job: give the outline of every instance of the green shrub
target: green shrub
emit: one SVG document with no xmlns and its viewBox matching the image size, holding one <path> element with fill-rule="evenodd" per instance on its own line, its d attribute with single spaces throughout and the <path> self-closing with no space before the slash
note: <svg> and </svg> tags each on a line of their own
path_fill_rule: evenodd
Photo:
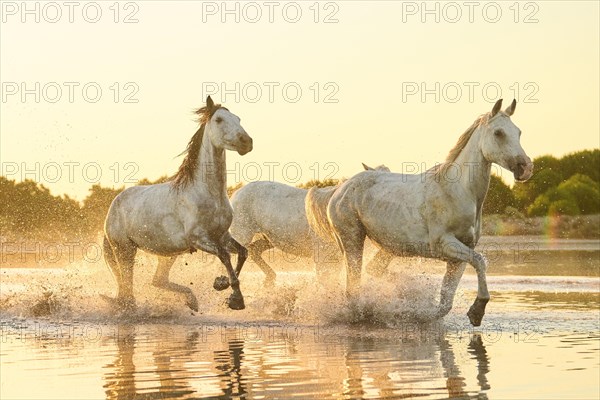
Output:
<svg viewBox="0 0 600 400">
<path fill-rule="evenodd" d="M 531 179 L 526 182 L 516 182 L 513 188 L 515 198 L 519 207 L 523 209 L 534 202 L 536 198 L 545 193 L 550 189 L 558 186 L 562 180 L 562 177 L 560 173 L 553 169 L 539 169 L 536 163 L 534 174 Z"/>
<path fill-rule="evenodd" d="M 575 174 L 558 186 L 558 190 L 562 198 L 568 198 L 573 197 L 581 213 L 582 214 L 594 214 L 600 212 L 600 185 L 596 182 L 586 175 L 580 174 Z"/>
<path fill-rule="evenodd" d="M 545 193 L 536 198 L 532 205 L 529 206 L 527 210 L 529 216 L 563 215 L 579 215 L 580 211 L 575 196 L 567 190 L 560 190 L 557 188 L 551 188 Z"/>
<path fill-rule="evenodd" d="M 504 215 L 509 217 L 521 220 L 524 220 L 526 217 L 520 210 L 516 208 L 511 206 L 507 206 L 504 211 Z"/>
<path fill-rule="evenodd" d="M 551 203 L 548 210 L 548 214 L 553 216 L 560 215 L 579 215 L 580 211 L 576 203 L 572 200 L 561 199 Z"/>
<path fill-rule="evenodd" d="M 515 205 L 515 198 L 509 186 L 504 183 L 501 178 L 495 175 L 491 175 L 490 184 L 483 207 L 483 214 L 486 215 L 502 213 L 507 207 Z"/>
<path fill-rule="evenodd" d="M 335 186 L 339 184 L 343 181 L 343 179 L 341 180 L 329 178 L 326 179 L 322 181 L 320 180 L 311 180 L 307 182 L 297 185 L 298 188 L 311 189 L 309 188 L 315 187 L 322 188 L 324 187 Z"/>
</svg>

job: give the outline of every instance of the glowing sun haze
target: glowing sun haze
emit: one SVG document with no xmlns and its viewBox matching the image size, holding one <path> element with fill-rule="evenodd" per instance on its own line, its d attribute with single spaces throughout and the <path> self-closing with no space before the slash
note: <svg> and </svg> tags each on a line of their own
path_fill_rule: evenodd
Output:
<svg viewBox="0 0 600 400">
<path fill-rule="evenodd" d="M 221 2 L 181 2 L 143 1 L 126 3 L 98 2 L 102 14 L 97 23 L 88 22 L 94 10 L 82 15 L 85 2 L 73 10 L 72 24 L 65 6 L 60 20 L 52 23 L 56 10 L 39 8 L 40 20 L 6 5 L 20 7 L 22 2 L 2 2 L 0 76 L 2 83 L 0 155 L 3 175 L 12 179 L 31 178 L 40 181 L 56 194 L 66 193 L 82 200 L 93 183 L 118 187 L 146 177 L 151 179 L 173 174 L 182 160 L 179 155 L 197 128 L 191 111 L 202 106 L 208 93 L 238 116 L 254 141 L 254 151 L 242 157 L 229 152 L 229 182 L 273 179 L 296 184 L 315 178 L 350 176 L 361 170 L 361 161 L 371 165 L 383 164 L 398 172 L 441 162 L 460 135 L 479 114 L 490 111 L 494 101 L 502 95 L 506 107 L 515 96 L 519 102 L 513 120 L 523 131 L 522 146 L 532 158 L 544 154 L 562 155 L 573 151 L 599 147 L 599 2 L 590 1 L 495 2 L 481 2 L 471 10 L 462 3 L 428 2 L 429 14 L 419 2 L 280 2 L 271 10 L 264 2 L 248 3 L 227 2 L 230 13 L 223 12 Z M 49 161 L 61 166 L 57 180 L 55 171 L 44 167 Z M 501 174 L 509 183 L 511 173 L 503 170 Z M 96 91 L 99 87 L 102 95 L 95 103 Z M 34 171 L 24 177 L 23 168 Z"/>
</svg>

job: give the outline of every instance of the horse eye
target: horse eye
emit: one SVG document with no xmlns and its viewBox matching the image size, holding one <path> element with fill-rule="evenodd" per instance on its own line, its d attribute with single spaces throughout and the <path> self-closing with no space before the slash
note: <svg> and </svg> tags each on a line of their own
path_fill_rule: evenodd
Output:
<svg viewBox="0 0 600 400">
<path fill-rule="evenodd" d="M 504 136 L 504 132 L 501 130 L 496 130 L 494 133 L 494 135 L 498 138 L 502 138 Z"/>
<path fill-rule="evenodd" d="M 220 123 L 224 120 L 220 117 L 218 117 L 214 120 L 218 123 Z"/>
</svg>

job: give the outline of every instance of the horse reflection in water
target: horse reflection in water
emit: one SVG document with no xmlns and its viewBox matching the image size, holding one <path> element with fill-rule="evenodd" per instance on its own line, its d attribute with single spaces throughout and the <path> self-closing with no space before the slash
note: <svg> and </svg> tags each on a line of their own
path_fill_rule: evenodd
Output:
<svg viewBox="0 0 600 400">
<path fill-rule="evenodd" d="M 118 327 L 117 342 L 117 355 L 114 362 L 104 367 L 110 370 L 105 377 L 106 383 L 104 386 L 107 399 L 126 399 L 137 392 L 135 384 L 135 366 L 133 361 L 135 342 L 135 326 L 127 325 Z"/>
<path fill-rule="evenodd" d="M 216 369 L 222 372 L 221 376 L 226 382 L 226 386 L 223 391 L 224 398 L 230 398 L 230 396 L 235 396 L 244 397 L 247 393 L 246 387 L 242 378 L 241 367 L 244 351 L 243 352 L 244 341 L 240 339 L 232 339 L 228 341 L 228 350 L 215 351 L 214 359 L 216 364 Z"/>
<path fill-rule="evenodd" d="M 347 378 L 343 380 L 340 394 L 345 398 L 360 398 L 366 395 L 375 396 L 379 398 L 406 398 L 419 397 L 438 394 L 432 391 L 430 383 L 419 378 L 415 379 L 415 369 L 405 370 L 398 368 L 397 363 L 402 362 L 418 363 L 420 367 L 427 371 L 426 375 L 430 377 L 438 375 L 445 377 L 445 389 L 449 398 L 469 398 L 475 394 L 468 392 L 465 378 L 456 360 L 455 347 L 446 336 L 439 336 L 432 341 L 427 340 L 400 347 L 395 351 L 378 350 L 378 343 L 374 340 L 366 340 L 350 341 L 347 345 L 347 350 L 345 356 L 345 364 L 347 372 Z M 480 335 L 476 333 L 471 336 L 468 346 L 468 353 L 476 360 L 477 368 L 477 382 L 480 390 L 477 394 L 477 399 L 487 399 L 486 391 L 491 387 L 487 379 L 487 374 L 489 370 L 489 358 L 482 339 Z M 442 371 L 437 371 L 441 364 Z"/>
<path fill-rule="evenodd" d="M 117 354 L 114 362 L 105 366 L 108 371 L 104 378 L 106 382 L 104 386 L 107 399 L 121 400 L 141 397 L 147 399 L 186 398 L 206 395 L 193 387 L 194 377 L 205 378 L 210 375 L 217 375 L 222 395 L 208 397 L 211 398 L 230 398 L 230 396 L 243 396 L 246 392 L 242 379 L 241 369 L 244 341 L 239 339 L 230 339 L 227 343 L 227 350 L 214 350 L 214 369 L 220 372 L 216 374 L 208 369 L 197 374 L 197 371 L 191 371 L 186 367 L 186 363 L 195 362 L 202 357 L 194 357 L 195 354 L 201 352 L 200 344 L 202 340 L 201 333 L 196 330 L 188 332 L 182 341 L 177 340 L 175 331 L 169 328 L 159 328 L 161 337 L 169 337 L 169 341 L 158 340 L 154 343 L 156 347 L 152 353 L 152 357 L 142 357 L 134 350 L 143 346 L 144 340 L 133 325 L 123 325 L 118 327 L 116 343 L 117 347 Z M 134 355 L 140 360 L 152 360 L 152 365 L 134 363 Z M 147 372 L 154 372 L 158 379 L 156 383 L 147 378 L 152 376 Z M 147 336 L 149 341 L 157 335 L 154 333 Z M 144 387 L 136 383 L 136 377 L 139 384 L 143 383 Z"/>
<path fill-rule="evenodd" d="M 477 360 L 478 370 L 477 381 L 482 390 L 489 390 L 491 386 L 488 381 L 487 374 L 490 370 L 489 362 L 489 358 L 487 354 L 487 351 L 483 343 L 482 337 L 478 334 L 474 334 L 469 345 L 469 353 Z"/>
<path fill-rule="evenodd" d="M 195 352 L 200 335 L 196 330 L 188 334 L 184 341 L 171 348 L 165 348 L 160 342 L 156 342 L 157 348 L 153 353 L 153 362 L 158 379 L 159 386 L 144 390 L 143 398 L 170 398 L 185 397 L 196 392 L 194 391 L 187 380 L 177 375 L 184 370 L 184 363 L 191 360 L 191 355 Z M 110 370 L 105 377 L 106 382 L 104 386 L 107 399 L 129 399 L 142 395 L 141 389 L 136 386 L 136 376 L 140 376 L 141 371 L 136 370 L 134 359 L 135 348 L 140 346 L 141 340 L 136 333 L 136 327 L 132 325 L 123 325 L 118 327 L 117 340 L 117 356 L 114 362 L 104 367 Z"/>
<path fill-rule="evenodd" d="M 446 386 L 449 398 L 463 398 L 469 396 L 465 389 L 466 385 L 465 378 L 461 376 L 460 370 L 456 362 L 452 346 L 445 338 L 440 344 L 441 360 L 442 366 L 445 372 L 446 382 Z M 480 333 L 474 333 L 471 338 L 468 347 L 468 352 L 477 363 L 477 382 L 481 390 L 478 395 L 478 399 L 488 399 L 487 394 L 484 392 L 491 388 L 486 375 L 489 371 L 489 358 Z"/>
<path fill-rule="evenodd" d="M 270 341 L 245 339 L 235 334 L 204 336 L 197 330 L 183 332 L 165 326 L 140 335 L 132 325 L 119 326 L 119 333 L 116 340 L 117 352 L 114 362 L 105 366 L 104 386 L 107 399 L 153 398 L 247 398 L 277 396 L 288 397 L 294 395 L 303 398 L 326 394 L 344 398 L 360 398 L 368 395 L 380 398 L 389 398 L 446 395 L 450 398 L 476 397 L 487 399 L 486 391 L 491 388 L 486 375 L 490 370 L 490 362 L 482 337 L 474 333 L 469 341 L 453 339 L 448 333 L 428 332 L 426 337 L 398 341 L 333 336 L 327 340 L 315 343 L 312 337 L 308 340 L 292 336 Z M 467 388 L 467 382 L 476 383 L 476 387 Z M 155 340 L 159 336 L 170 340 Z M 151 351 L 152 357 L 147 357 L 146 351 Z M 466 353 L 471 356 L 465 360 Z"/>
</svg>

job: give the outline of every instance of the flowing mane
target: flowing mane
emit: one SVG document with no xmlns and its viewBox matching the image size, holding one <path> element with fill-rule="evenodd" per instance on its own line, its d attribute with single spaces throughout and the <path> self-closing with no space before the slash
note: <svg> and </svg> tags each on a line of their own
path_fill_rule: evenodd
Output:
<svg viewBox="0 0 600 400">
<path fill-rule="evenodd" d="M 471 137 L 477 128 L 483 124 L 487 123 L 489 120 L 490 113 L 486 113 L 478 117 L 473 123 L 459 138 L 456 144 L 449 152 L 444 162 L 433 167 L 432 169 L 436 175 L 444 174 L 447 170 L 457 158 L 465 147 L 469 141 Z"/>
<path fill-rule="evenodd" d="M 215 104 L 212 108 L 203 107 L 195 111 L 198 116 L 198 122 L 200 126 L 196 133 L 191 138 L 185 150 L 178 155 L 186 155 L 177 172 L 171 179 L 173 187 L 177 189 L 184 188 L 194 181 L 195 176 L 199 163 L 200 150 L 204 134 L 206 124 L 217 110 L 221 108 L 227 110 L 227 108 L 223 107 L 219 104 Z"/>
</svg>

